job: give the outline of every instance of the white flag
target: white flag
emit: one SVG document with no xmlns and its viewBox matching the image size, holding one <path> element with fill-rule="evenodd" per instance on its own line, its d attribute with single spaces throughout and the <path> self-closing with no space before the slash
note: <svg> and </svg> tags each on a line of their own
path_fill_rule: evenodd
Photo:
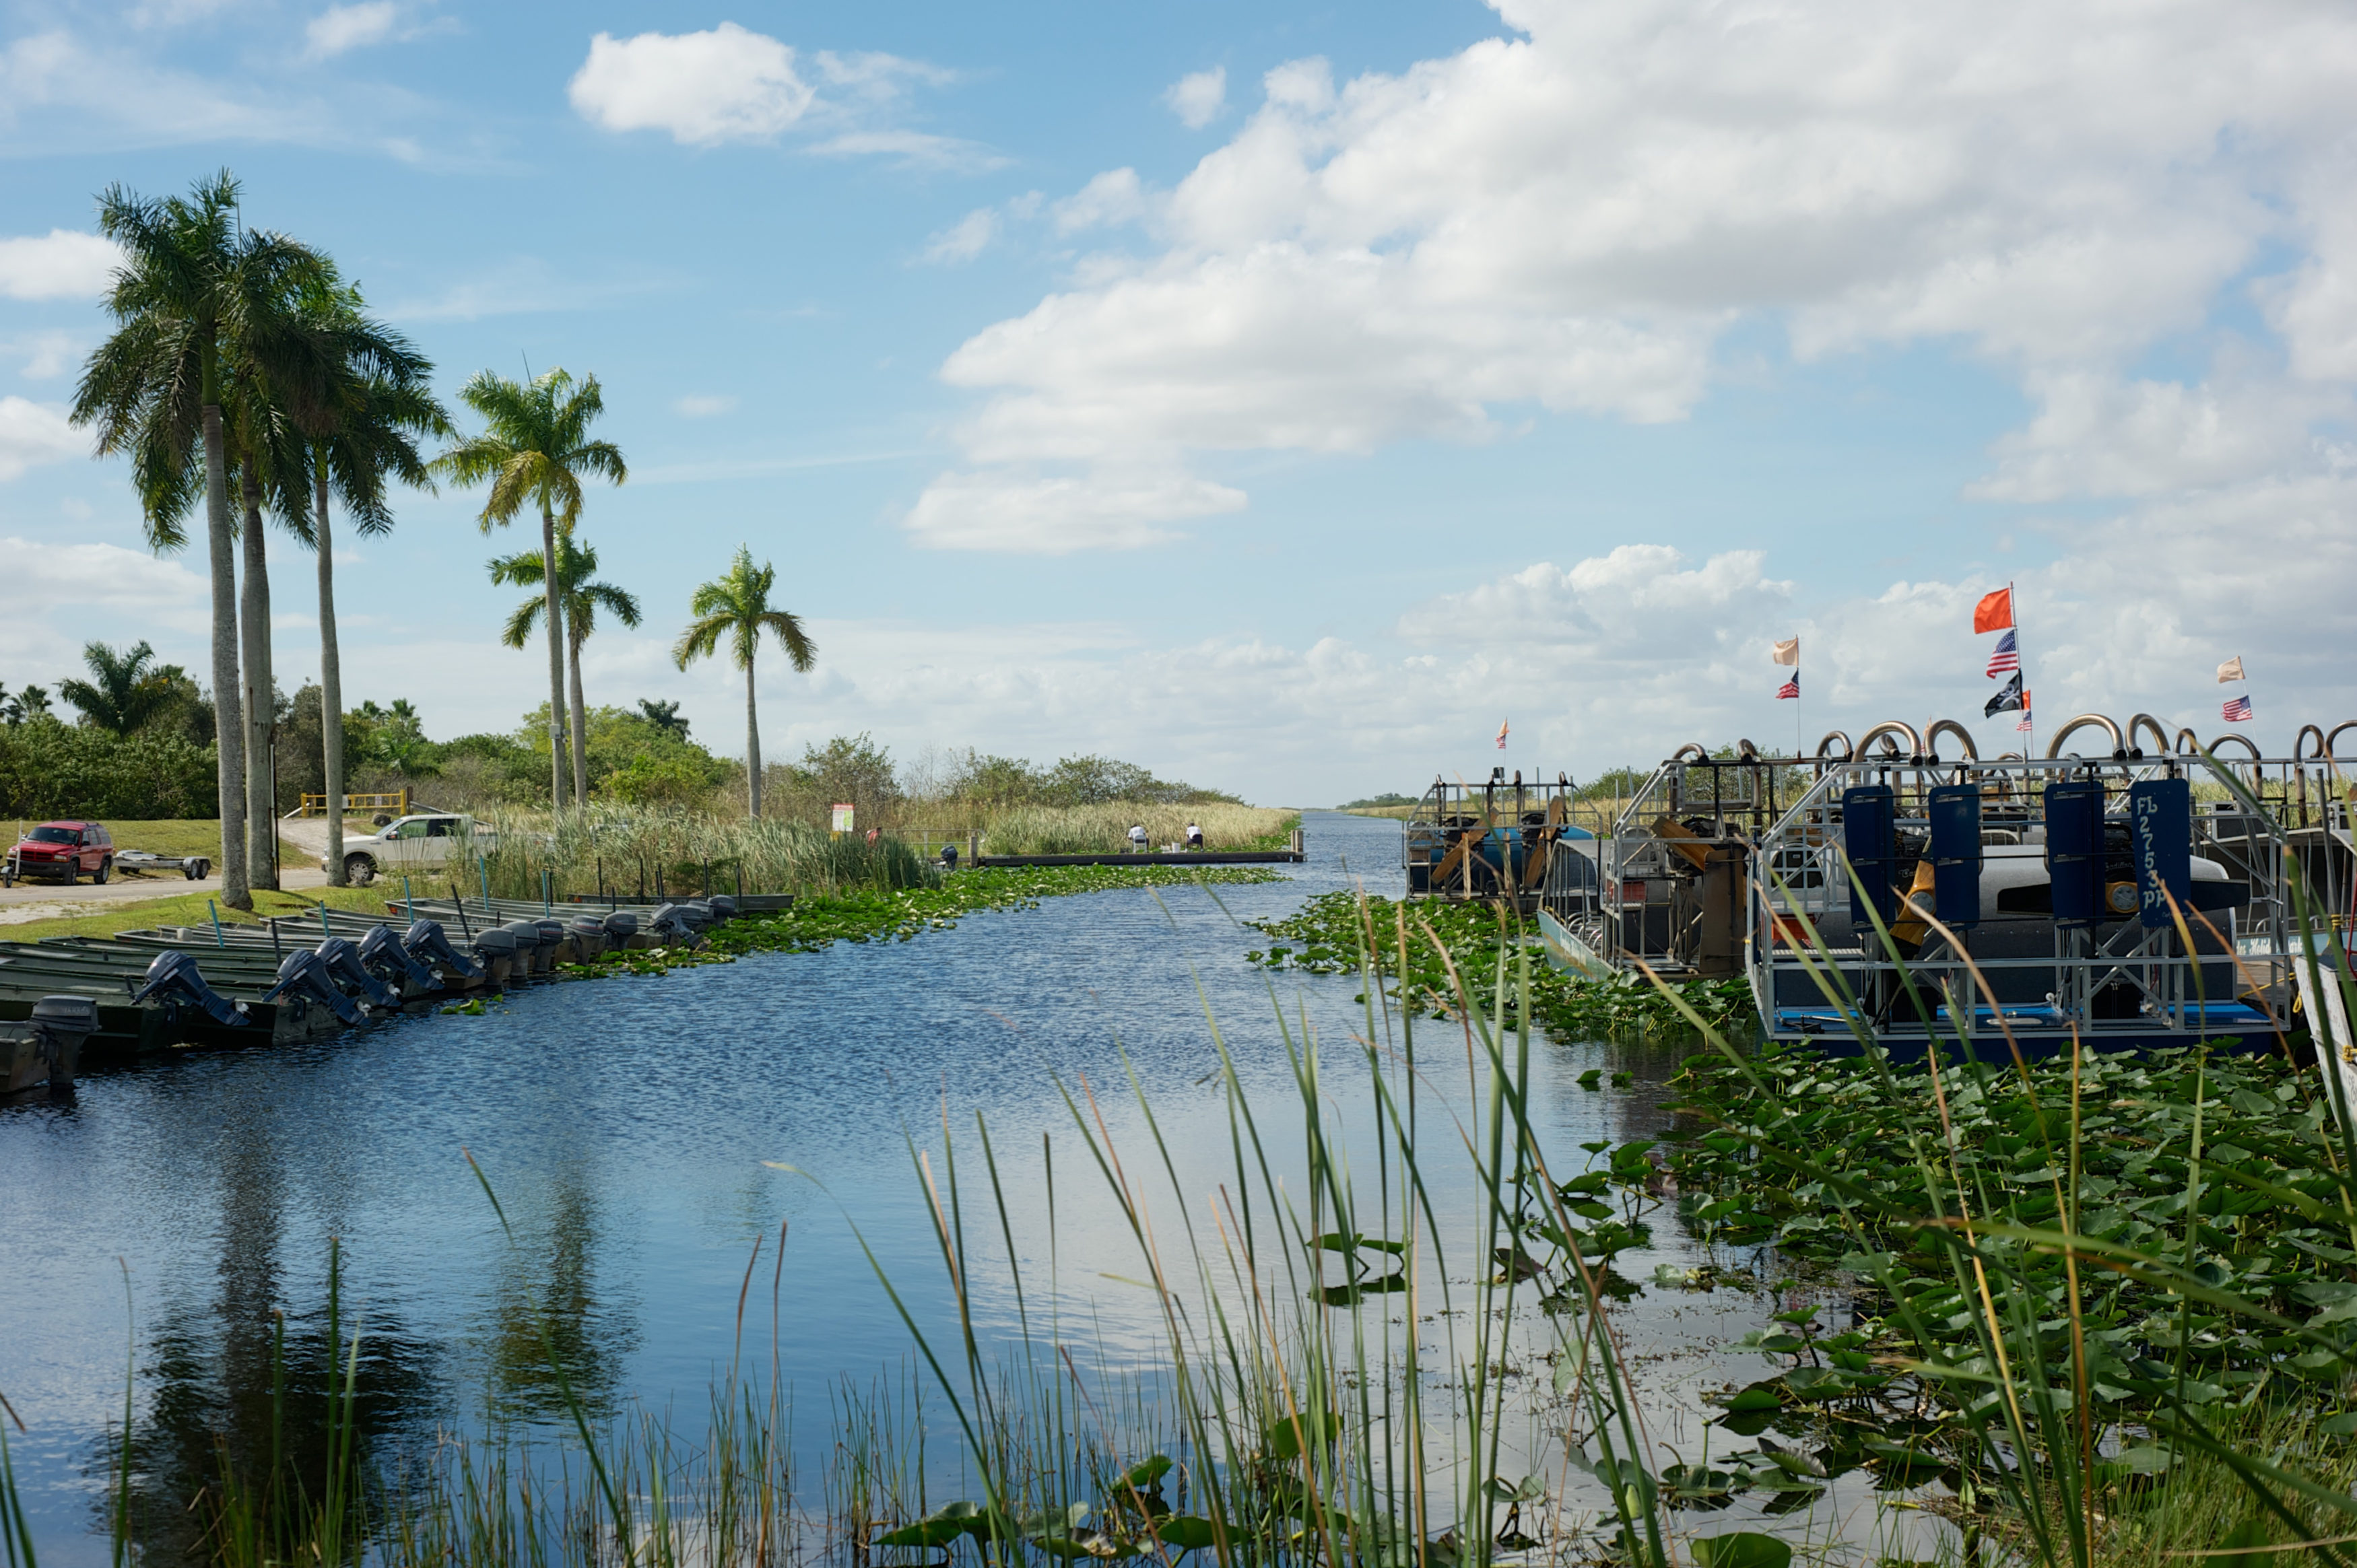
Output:
<svg viewBox="0 0 2357 1568">
<path fill-rule="evenodd" d="M 1796 637 L 1792 639 L 1776 642 L 1771 649 L 1771 661 L 1779 665 L 1798 668 L 1800 639 Z"/>
<path fill-rule="evenodd" d="M 2217 672 L 2218 683 L 2227 683 L 2246 680 L 2242 661 L 2238 656 L 2220 664 Z"/>
</svg>

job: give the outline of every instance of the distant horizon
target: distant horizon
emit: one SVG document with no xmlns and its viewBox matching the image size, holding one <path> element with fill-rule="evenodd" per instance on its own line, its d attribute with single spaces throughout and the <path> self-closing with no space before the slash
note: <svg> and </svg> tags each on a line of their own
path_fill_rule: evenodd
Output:
<svg viewBox="0 0 2357 1568">
<path fill-rule="evenodd" d="M 1991 755 L 2018 746 L 1972 606 L 2011 582 L 2038 740 L 2087 711 L 2252 737 L 2270 756 L 2357 713 L 2357 165 L 2345 134 L 2357 12 L 2325 4 L 2142 15 L 2016 0 L 1953 16 L 1825 0 L 1742 19 L 1657 0 L 1198 6 L 1163 16 L 920 6 L 458 10 L 427 0 L 253 11 L 197 0 L 84 7 L 29 0 L 0 25 L 0 684 L 56 686 L 92 637 L 208 671 L 202 552 L 152 555 L 126 472 L 64 419 L 82 362 L 107 330 L 97 191 L 172 195 L 224 166 L 243 180 L 244 219 L 318 245 L 429 358 L 444 399 L 479 369 L 597 374 L 631 480 L 587 491 L 580 529 L 647 612 L 638 631 L 602 626 L 582 654 L 590 703 L 677 701 L 701 737 L 741 750 L 743 689 L 724 661 L 673 666 L 689 592 L 747 542 L 819 646 L 812 673 L 763 672 L 764 752 L 866 731 L 899 755 L 952 745 L 1036 758 L 1098 751 L 1258 800 L 1343 800 L 1496 764 L 1591 776 L 1706 739 L 1787 745 L 1888 719 L 1957 718 Z M 477 529 L 480 493 L 400 494 L 393 533 L 338 545 L 346 703 L 407 696 L 453 734 L 507 729 L 545 678 L 543 653 L 497 645 L 514 596 L 483 569 L 535 531 Z M 317 672 L 311 556 L 272 532 L 276 670 L 289 693 Z M 1770 645 L 1797 636 L 1802 700 L 1780 703 Z"/>
</svg>

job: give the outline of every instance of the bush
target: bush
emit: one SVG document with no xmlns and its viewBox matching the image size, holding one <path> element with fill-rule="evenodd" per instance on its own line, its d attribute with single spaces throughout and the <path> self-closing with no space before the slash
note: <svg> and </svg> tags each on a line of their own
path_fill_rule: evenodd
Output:
<svg viewBox="0 0 2357 1568">
<path fill-rule="evenodd" d="M 91 726 L 70 726 L 49 718 L 0 729 L 0 815 L 26 818 L 207 819 L 219 817 L 217 759 L 212 746 L 199 747 L 176 735 L 147 733 L 119 737 Z"/>
</svg>

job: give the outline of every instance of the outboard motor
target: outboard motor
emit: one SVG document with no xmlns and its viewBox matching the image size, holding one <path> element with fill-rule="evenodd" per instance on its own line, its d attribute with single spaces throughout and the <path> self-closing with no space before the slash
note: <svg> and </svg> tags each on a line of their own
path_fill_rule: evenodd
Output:
<svg viewBox="0 0 2357 1568">
<path fill-rule="evenodd" d="M 506 923 L 501 929 L 510 931 L 517 940 L 517 963 L 520 973 L 534 973 L 544 972 L 550 967 L 550 948 L 543 945 L 544 934 L 537 920 L 520 919 Z"/>
<path fill-rule="evenodd" d="M 357 1025 L 362 1017 L 361 1010 L 337 988 L 327 967 L 317 952 L 306 950 L 288 954 L 279 967 L 277 983 L 263 999 L 265 1003 L 289 998 L 327 1006 L 344 1025 Z"/>
<path fill-rule="evenodd" d="M 503 928 L 490 928 L 475 933 L 471 945 L 486 973 L 496 982 L 515 978 L 520 957 L 516 934 Z M 528 959 L 522 961 L 528 968 Z"/>
<path fill-rule="evenodd" d="M 565 921 L 551 917 L 544 917 L 533 922 L 538 929 L 544 966 L 554 969 L 557 953 L 566 938 Z"/>
<path fill-rule="evenodd" d="M 78 1068 L 79 1053 L 85 1039 L 99 1028 L 97 1002 L 89 996 L 75 994 L 46 995 L 34 1004 L 30 1015 L 51 1090 L 70 1089 Z"/>
<path fill-rule="evenodd" d="M 396 990 L 404 983 L 420 993 L 436 989 L 437 983 L 430 970 L 405 950 L 389 925 L 381 923 L 371 928 L 357 944 L 361 961 L 373 974 L 393 977 Z"/>
<path fill-rule="evenodd" d="M 397 991 L 388 987 L 367 970 L 354 943 L 342 937 L 329 937 L 317 945 L 315 950 L 334 981 L 340 986 L 353 986 L 375 1007 L 397 1010 L 401 1000 Z"/>
<path fill-rule="evenodd" d="M 601 922 L 609 943 L 618 948 L 625 946 L 638 935 L 640 927 L 639 917 L 634 913 L 617 910 L 601 918 Z"/>
<path fill-rule="evenodd" d="M 708 901 L 716 923 L 732 920 L 737 917 L 738 910 L 737 900 L 731 896 L 724 894 L 713 896 Z"/>
<path fill-rule="evenodd" d="M 715 917 L 709 901 L 702 899 L 687 899 L 680 902 L 677 907 L 679 912 L 693 930 L 700 933 L 713 925 Z"/>
<path fill-rule="evenodd" d="M 647 921 L 648 933 L 662 941 L 693 941 L 694 931 L 679 906 L 667 903 L 656 908 Z"/>
<path fill-rule="evenodd" d="M 595 917 L 579 917 L 568 921 L 565 930 L 575 944 L 579 961 L 588 962 L 602 955 L 607 946 L 607 930 L 602 918 Z"/>
<path fill-rule="evenodd" d="M 438 922 L 422 918 L 414 920 L 400 940 L 404 951 L 422 963 L 455 972 L 465 978 L 481 978 L 485 972 L 481 965 L 461 953 L 448 942 L 443 928 Z"/>
<path fill-rule="evenodd" d="M 148 968 L 145 983 L 131 996 L 135 1005 L 153 999 L 162 1001 L 168 1010 L 186 1004 L 199 1009 L 223 1026 L 244 1026 L 251 1022 L 246 1003 L 231 1003 L 214 991 L 203 978 L 193 955 L 182 950 L 168 950 L 158 954 Z"/>
</svg>

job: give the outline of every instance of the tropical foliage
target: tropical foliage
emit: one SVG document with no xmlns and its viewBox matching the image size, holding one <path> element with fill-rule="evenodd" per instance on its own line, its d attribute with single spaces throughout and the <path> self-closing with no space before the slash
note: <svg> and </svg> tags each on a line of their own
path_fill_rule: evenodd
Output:
<svg viewBox="0 0 2357 1568">
<path fill-rule="evenodd" d="M 573 530 L 583 506 L 582 479 L 598 477 L 619 485 L 627 479 L 627 465 L 619 446 L 587 434 L 603 411 L 602 390 L 594 375 L 576 385 L 569 372 L 558 367 L 524 384 L 485 371 L 470 379 L 459 396 L 487 424 L 483 434 L 460 440 L 433 462 L 433 470 L 464 486 L 488 482 L 490 488 L 478 521 L 486 534 L 533 508 L 541 519 L 544 618 L 549 658 L 551 745 L 565 733 L 565 615 L 560 601 L 564 578 L 558 562 L 558 537 Z M 572 746 L 574 798 L 580 799 L 587 789 L 586 745 L 576 733 Z M 566 801 L 564 761 L 552 751 L 551 800 L 558 807 Z M 573 727 L 577 733 L 582 717 L 576 691 Z"/>
<path fill-rule="evenodd" d="M 673 652 L 676 664 L 684 671 L 694 660 L 716 654 L 724 637 L 728 642 L 730 661 L 744 673 L 746 682 L 748 811 L 749 816 L 760 817 L 762 777 L 755 680 L 756 657 L 763 632 L 772 634 L 784 650 L 794 671 L 806 671 L 813 666 L 816 650 L 795 615 L 770 606 L 777 574 L 772 564 L 753 565 L 748 548 L 741 545 L 727 573 L 697 587 L 690 604 L 694 619 L 682 635 Z"/>
<path fill-rule="evenodd" d="M 151 730 L 121 736 L 93 725 L 70 725 L 44 717 L 0 729 L 0 816 L 17 818 L 82 817 L 103 819 L 214 818 L 220 811 L 214 751 L 167 731 Z"/>
</svg>

